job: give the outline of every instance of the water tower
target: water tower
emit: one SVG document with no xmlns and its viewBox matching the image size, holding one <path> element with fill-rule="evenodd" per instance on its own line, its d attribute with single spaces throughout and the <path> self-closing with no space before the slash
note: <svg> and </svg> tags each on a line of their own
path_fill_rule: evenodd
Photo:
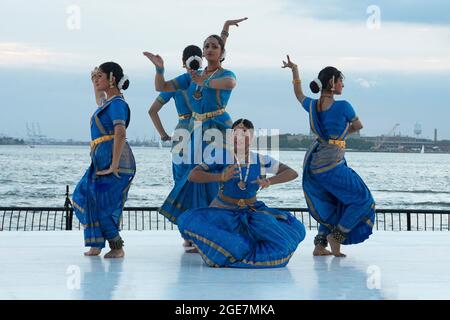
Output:
<svg viewBox="0 0 450 320">
<path fill-rule="evenodd" d="M 422 130 L 421 124 L 417 123 L 414 126 L 414 136 L 415 134 L 416 138 L 419 138 L 420 134 L 421 136 Z"/>
</svg>

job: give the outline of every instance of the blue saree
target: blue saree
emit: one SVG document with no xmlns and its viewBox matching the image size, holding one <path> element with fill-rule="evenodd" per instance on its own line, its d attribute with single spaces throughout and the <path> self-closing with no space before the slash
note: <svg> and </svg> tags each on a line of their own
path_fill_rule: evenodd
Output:
<svg viewBox="0 0 450 320">
<path fill-rule="evenodd" d="M 114 126 L 121 125 L 128 127 L 130 120 L 130 110 L 127 103 L 120 97 L 116 96 L 104 102 L 102 106 L 97 109 L 91 119 L 91 164 L 74 190 L 72 201 L 75 214 L 84 228 L 85 246 L 103 248 L 106 240 L 113 240 L 118 239 L 123 207 L 136 169 L 134 156 L 128 143 L 124 145 L 119 164 L 119 172 L 120 178 L 112 174 L 104 176 L 97 176 L 96 172 L 110 168 L 112 160 L 114 137 Z"/>
<path fill-rule="evenodd" d="M 188 181 L 189 172 L 198 164 L 205 160 L 203 154 L 205 150 L 209 145 L 209 142 L 203 140 L 204 134 L 207 130 L 212 129 L 218 130 L 225 138 L 226 130 L 231 128 L 232 121 L 225 109 L 231 95 L 232 90 L 225 90 L 200 87 L 193 82 L 189 73 L 186 73 L 170 81 L 176 90 L 186 90 L 193 109 L 192 116 L 189 126 L 190 137 L 188 147 L 190 156 L 187 160 L 188 168 L 177 182 L 160 208 L 159 212 L 176 225 L 178 217 L 185 211 L 194 208 L 207 207 L 218 193 L 219 183 L 214 183 L 200 184 Z M 229 77 L 235 78 L 234 72 L 224 69 L 219 69 L 211 78 L 210 80 Z M 201 92 L 201 98 L 195 97 L 195 91 Z"/>
<path fill-rule="evenodd" d="M 186 90 L 178 90 L 173 92 L 161 92 L 157 98 L 157 101 L 163 105 L 167 103 L 172 99 L 174 100 L 177 112 L 179 118 L 175 131 L 182 129 L 189 130 L 189 126 L 192 113 L 192 107 Z M 184 163 L 176 163 L 172 160 L 172 172 L 175 185 L 184 175 L 185 171 L 189 169 L 189 165 Z M 172 146 L 172 150 L 176 147 L 177 143 L 176 141 L 173 141 Z M 183 153 L 178 153 L 178 157 L 183 157 Z"/>
<path fill-rule="evenodd" d="M 255 153 L 251 153 L 252 161 L 249 167 L 249 175 L 245 190 L 241 190 L 238 185 L 240 178 L 234 178 L 221 184 L 219 193 L 212 202 L 210 207 L 193 209 L 185 212 L 178 218 L 178 227 L 184 238 L 192 241 L 207 265 L 214 267 L 252 268 L 273 268 L 286 266 L 299 244 L 305 238 L 305 227 L 289 212 L 268 207 L 261 201 L 256 200 L 256 194 L 259 188 L 259 184 L 251 183 L 259 177 L 264 177 L 266 173 L 276 173 L 278 166 L 275 159 Z M 225 169 L 226 165 L 203 163 L 199 165 L 206 171 L 220 172 Z M 242 166 L 242 175 L 246 176 L 247 166 Z"/>
<path fill-rule="evenodd" d="M 311 130 L 317 136 L 317 140 L 311 145 L 305 156 L 304 162 L 302 183 L 305 197 L 310 214 L 320 224 L 318 237 L 325 239 L 327 235 L 337 229 L 343 236 L 340 242 L 344 244 L 356 244 L 364 241 L 371 235 L 375 216 L 375 202 L 368 188 L 358 174 L 348 166 L 345 157 L 345 142 L 350 122 L 355 121 L 357 118 L 351 105 L 345 101 L 335 101 L 331 107 L 324 111 L 318 112 L 317 107 L 318 101 L 307 97 L 302 103 L 305 110 L 309 113 Z"/>
</svg>

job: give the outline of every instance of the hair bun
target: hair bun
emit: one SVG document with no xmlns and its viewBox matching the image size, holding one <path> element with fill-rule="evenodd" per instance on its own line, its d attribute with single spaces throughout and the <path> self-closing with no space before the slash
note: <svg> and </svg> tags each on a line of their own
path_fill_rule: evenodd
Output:
<svg viewBox="0 0 450 320">
<path fill-rule="evenodd" d="M 188 45 L 183 51 L 182 60 L 186 67 L 193 70 L 197 70 L 201 68 L 202 66 L 202 51 L 198 46 L 192 45 Z"/>
<path fill-rule="evenodd" d="M 129 87 L 130 81 L 127 79 L 124 83 L 122 87 L 122 90 L 125 90 Z"/>
<path fill-rule="evenodd" d="M 190 56 L 186 61 L 186 65 L 189 69 L 196 70 L 200 69 L 202 65 L 202 59 L 200 56 L 194 55 L 192 56 Z"/>
<path fill-rule="evenodd" d="M 193 70 L 198 70 L 200 68 L 200 64 L 199 62 L 194 60 L 195 61 L 193 61 L 189 64 L 189 68 Z"/>
<path fill-rule="evenodd" d="M 310 84 L 310 88 L 311 90 L 314 94 L 318 93 L 322 90 L 323 84 L 322 86 L 322 82 L 319 78 L 315 78 Z"/>
<path fill-rule="evenodd" d="M 319 87 L 316 82 L 312 81 L 310 84 L 310 88 L 313 93 L 315 94 L 319 92 L 320 91 Z"/>
</svg>

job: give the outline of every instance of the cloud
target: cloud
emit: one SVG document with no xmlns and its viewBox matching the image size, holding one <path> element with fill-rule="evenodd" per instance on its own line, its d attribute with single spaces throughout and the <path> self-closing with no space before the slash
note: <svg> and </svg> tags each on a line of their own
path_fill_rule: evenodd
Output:
<svg viewBox="0 0 450 320">
<path fill-rule="evenodd" d="M 49 61 L 51 54 L 45 49 L 33 47 L 16 43 L 0 43 L 0 64 L 5 66 L 17 64 L 27 62 L 32 64 L 35 63 L 46 63 Z"/>
<path fill-rule="evenodd" d="M 81 29 L 69 30 L 67 26 L 69 0 L 55 5 L 53 1 L 43 0 L 38 3 L 26 2 L 28 10 L 18 12 L 21 2 L 9 2 L 1 22 L 0 37 L 7 43 L 20 44 L 15 56 L 2 54 L 0 60 L 3 64 L 26 65 L 43 67 L 47 65 L 66 66 L 75 72 L 90 70 L 92 66 L 107 60 L 118 61 L 126 70 L 149 74 L 153 73 L 153 66 L 140 53 L 145 50 L 157 52 L 164 57 L 168 74 L 175 75 L 181 71 L 181 52 L 187 44 L 201 45 L 204 38 L 212 33 L 219 33 L 225 19 L 248 16 L 249 20 L 242 23 L 239 28 L 232 27 L 227 45 L 227 57 L 224 64 L 226 68 L 269 69 L 280 68 L 282 60 L 288 52 L 304 71 L 316 72 L 326 65 L 335 65 L 344 71 L 366 72 L 450 72 L 450 25 L 439 25 L 417 21 L 414 17 L 409 17 L 409 11 L 397 10 L 403 21 L 393 20 L 383 20 L 380 29 L 371 30 L 366 24 L 367 14 L 364 7 L 361 20 L 339 15 L 342 10 L 359 10 L 359 6 L 346 1 L 319 2 L 320 6 L 311 1 L 302 1 L 300 6 L 288 1 L 266 0 L 263 5 L 257 0 L 242 1 L 212 2 L 208 0 L 186 1 L 146 1 L 138 0 L 126 2 L 88 1 L 79 1 Z M 325 18 L 315 13 L 318 8 L 325 12 L 329 12 L 340 19 Z M 389 4 L 382 0 L 382 20 Z M 49 11 L 41 10 L 47 2 Z"/>
<path fill-rule="evenodd" d="M 5 67 L 17 67 L 21 68 L 44 67 L 51 69 L 54 67 L 60 67 L 67 64 L 68 61 L 76 62 L 80 60 L 76 54 L 60 52 L 56 52 L 44 47 L 34 46 L 29 44 L 17 43 L 0 43 L 0 66 Z"/>
<path fill-rule="evenodd" d="M 362 88 L 369 89 L 376 85 L 376 83 L 375 81 L 371 81 L 361 78 L 359 78 L 355 80 Z"/>
</svg>

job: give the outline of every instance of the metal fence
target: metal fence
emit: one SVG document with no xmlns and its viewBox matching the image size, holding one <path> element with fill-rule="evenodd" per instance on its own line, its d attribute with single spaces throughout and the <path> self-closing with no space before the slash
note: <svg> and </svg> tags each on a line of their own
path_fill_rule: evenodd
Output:
<svg viewBox="0 0 450 320">
<path fill-rule="evenodd" d="M 58 208 L 42 207 L 0 207 L 0 230 L 7 231 L 39 231 L 62 230 L 80 230 L 82 227 L 73 213 L 73 209 L 62 207 Z M 374 225 L 374 230 L 395 231 L 450 231 L 450 210 L 425 210 L 403 209 L 378 209 L 376 212 L 376 219 Z M 123 213 L 121 227 L 122 230 L 176 230 L 176 226 L 158 213 L 158 207 L 125 207 Z M 317 223 L 309 214 L 306 208 L 280 208 L 294 214 L 308 229 L 312 230 L 317 229 Z"/>
<path fill-rule="evenodd" d="M 0 207 L 0 231 L 39 231 L 62 230 L 79 230 L 83 228 L 74 214 L 69 196 L 69 190 L 66 186 L 66 198 L 64 207 Z M 450 210 L 396 209 L 376 209 L 376 219 L 374 225 L 374 230 L 395 231 L 450 231 Z M 121 227 L 122 230 L 176 230 L 176 226 L 158 213 L 158 207 L 125 207 L 122 214 Z M 308 212 L 307 208 L 278 208 L 292 213 L 310 230 L 315 230 L 318 226 L 317 222 L 312 218 Z"/>
</svg>

